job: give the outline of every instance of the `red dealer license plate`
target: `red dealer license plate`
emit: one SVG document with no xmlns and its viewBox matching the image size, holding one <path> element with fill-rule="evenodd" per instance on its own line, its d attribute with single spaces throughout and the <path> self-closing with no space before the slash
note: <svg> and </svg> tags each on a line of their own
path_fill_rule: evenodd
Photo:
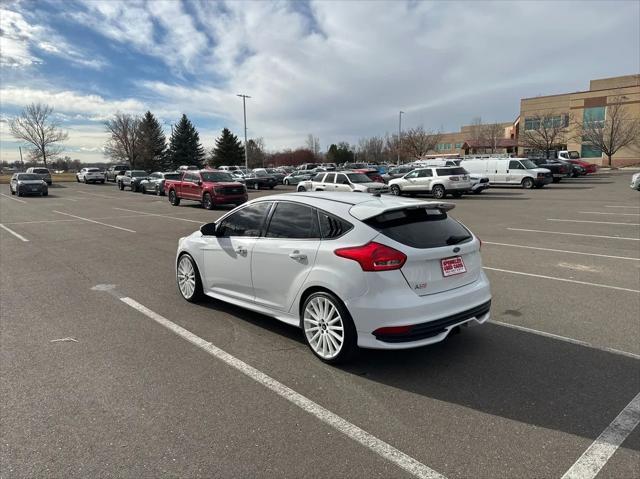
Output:
<svg viewBox="0 0 640 479">
<path fill-rule="evenodd" d="M 466 272 L 466 268 L 462 259 L 459 255 L 456 257 L 446 258 L 441 260 L 441 266 L 444 278 L 446 277 L 464 273 Z"/>
</svg>

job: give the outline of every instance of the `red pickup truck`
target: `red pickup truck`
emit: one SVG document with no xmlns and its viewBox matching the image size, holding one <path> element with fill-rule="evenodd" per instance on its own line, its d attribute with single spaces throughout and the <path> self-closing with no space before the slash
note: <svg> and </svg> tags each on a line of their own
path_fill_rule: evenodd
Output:
<svg viewBox="0 0 640 479">
<path fill-rule="evenodd" d="M 179 180 L 165 180 L 164 188 L 170 203 L 177 207 L 182 199 L 200 202 L 205 209 L 212 209 L 219 204 L 231 204 L 240 205 L 248 200 L 247 190 L 243 184 L 236 181 L 228 172 L 211 170 L 204 170 L 200 171 L 184 171 Z"/>
</svg>

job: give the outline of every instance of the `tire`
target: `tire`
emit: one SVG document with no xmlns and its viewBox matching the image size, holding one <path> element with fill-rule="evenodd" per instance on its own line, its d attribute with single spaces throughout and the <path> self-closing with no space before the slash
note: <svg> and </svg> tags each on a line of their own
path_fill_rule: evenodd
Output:
<svg viewBox="0 0 640 479">
<path fill-rule="evenodd" d="M 44 197 L 48 196 L 48 189 L 44 190 L 43 189 L 42 196 Z"/>
<path fill-rule="evenodd" d="M 83 179 L 84 184 L 88 184 L 88 182 L 85 176 Z"/>
<path fill-rule="evenodd" d="M 402 192 L 399 186 L 394 184 L 390 188 L 391 193 L 396 196 L 402 196 Z"/>
<path fill-rule="evenodd" d="M 204 296 L 200 275 L 197 266 L 192 257 L 188 254 L 184 253 L 179 258 L 176 267 L 176 280 L 180 293 L 185 300 L 189 302 L 197 302 L 202 300 Z"/>
<path fill-rule="evenodd" d="M 103 184 L 105 183 L 105 180 L 100 180 L 100 183 Z"/>
<path fill-rule="evenodd" d="M 441 185 L 435 185 L 432 189 L 431 193 L 432 193 L 433 198 L 437 199 L 441 199 L 445 198 L 446 194 L 445 188 Z"/>
<path fill-rule="evenodd" d="M 141 189 L 141 193 L 144 195 L 146 195 L 147 191 L 146 193 L 146 187 L 143 185 Z"/>
<path fill-rule="evenodd" d="M 560 183 L 561 179 L 562 178 L 558 178 L 554 177 L 552 181 L 554 183 Z"/>
<path fill-rule="evenodd" d="M 131 191 L 133 192 L 137 192 L 138 190 L 137 186 L 136 184 L 132 182 L 129 186 Z"/>
<path fill-rule="evenodd" d="M 79 184 L 80 182 L 80 180 L 78 176 L 76 174 L 76 179 Z"/>
<path fill-rule="evenodd" d="M 124 190 L 124 186 L 122 182 L 118 182 L 118 188 L 122 191 Z"/>
<path fill-rule="evenodd" d="M 156 185 L 155 190 L 156 197 L 157 196 L 162 196 L 162 193 L 159 187 L 159 185 Z"/>
<path fill-rule="evenodd" d="M 532 189 L 534 186 L 534 182 L 532 178 L 527 177 L 522 180 L 521 184 L 524 189 Z"/>
<path fill-rule="evenodd" d="M 209 210 L 213 210 L 215 206 L 210 194 L 211 193 L 205 192 L 203 196 L 202 203 L 202 207 L 205 209 Z"/>
<path fill-rule="evenodd" d="M 289 186 L 289 180 L 284 180 L 283 184 L 287 186 Z"/>
<path fill-rule="evenodd" d="M 174 206 L 178 206 L 180 203 L 180 198 L 178 198 L 176 193 L 175 190 L 170 190 L 169 193 L 169 200 L 170 204 Z"/>
<path fill-rule="evenodd" d="M 16 193 L 10 186 L 10 189 L 11 195 L 15 195 Z"/>
<path fill-rule="evenodd" d="M 272 190 L 274 189 L 275 185 L 271 186 L 269 186 L 269 189 Z"/>
<path fill-rule="evenodd" d="M 351 358 L 357 350 L 357 333 L 352 319 L 346 307 L 336 296 L 328 292 L 322 291 L 311 294 L 307 297 L 301 309 L 300 318 L 304 337 L 307 344 L 315 355 L 322 361 L 329 364 L 338 364 Z"/>
<path fill-rule="evenodd" d="M 303 186 L 298 186 L 297 191 L 300 192 L 305 192 L 306 190 L 307 189 Z"/>
<path fill-rule="evenodd" d="M 20 197 L 22 196 L 22 192 L 21 192 L 19 187 L 18 186 L 16 190 L 16 194 L 19 198 Z"/>
<path fill-rule="evenodd" d="M 460 198 L 463 196 L 462 193 L 456 192 L 457 193 L 452 193 L 453 198 L 459 199 Z"/>
<path fill-rule="evenodd" d="M 254 183 L 253 188 L 255 190 L 259 190 L 260 188 L 258 183 L 256 183 L 258 182 Z"/>
</svg>

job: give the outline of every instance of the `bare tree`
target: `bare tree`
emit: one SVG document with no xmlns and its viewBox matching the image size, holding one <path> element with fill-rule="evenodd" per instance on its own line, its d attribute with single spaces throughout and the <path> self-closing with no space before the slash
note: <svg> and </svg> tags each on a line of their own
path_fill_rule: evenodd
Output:
<svg viewBox="0 0 640 479">
<path fill-rule="evenodd" d="M 247 143 L 247 149 L 249 164 L 252 168 L 265 167 L 265 159 L 266 159 L 264 139 L 261 137 L 253 139 L 249 139 Z"/>
<path fill-rule="evenodd" d="M 33 105 L 33 103 L 24 108 L 20 115 L 13 119 L 10 123 L 10 130 L 13 136 L 31 145 L 30 150 L 30 158 L 34 160 L 41 159 L 46 167 L 47 161 L 55 158 L 63 151 L 63 147 L 57 143 L 68 140 L 68 134 L 59 128 L 59 122 L 50 117 L 53 112 L 53 108 L 45 104 L 38 103 Z"/>
<path fill-rule="evenodd" d="M 385 140 L 380 137 L 374 136 L 370 138 L 361 138 L 358 143 L 357 154 L 364 161 L 377 163 L 382 161 L 384 157 Z"/>
<path fill-rule="evenodd" d="M 551 150 L 559 149 L 567 141 L 568 127 L 568 122 L 564 115 L 553 113 L 547 113 L 542 115 L 536 115 L 525 118 L 525 124 L 520 137 L 520 143 L 527 148 L 545 152 L 545 156 L 548 158 Z"/>
<path fill-rule="evenodd" d="M 401 147 L 406 155 L 414 159 L 419 160 L 431 150 L 434 150 L 441 138 L 441 134 L 433 131 L 425 131 L 423 127 L 419 126 L 408 130 L 403 134 L 402 145 Z"/>
<path fill-rule="evenodd" d="M 622 102 L 628 98 L 621 96 L 615 96 L 607 106 L 605 119 L 601 120 L 584 118 L 582 122 L 575 122 L 575 135 L 581 139 L 582 143 L 598 149 L 608 157 L 608 166 L 612 167 L 612 157 L 616 152 L 625 147 L 640 147 L 640 119 L 630 114 Z"/>
<path fill-rule="evenodd" d="M 483 131 L 484 125 L 482 121 L 482 118 L 478 116 L 472 119 L 469 131 L 470 137 L 472 144 L 478 146 L 483 142 Z"/>
<path fill-rule="evenodd" d="M 139 155 L 139 127 L 140 119 L 129 114 L 116 113 L 112 119 L 105 122 L 105 127 L 110 136 L 105 145 L 105 153 L 111 160 L 121 162 L 128 162 L 133 169 L 135 165 L 136 160 Z"/>
<path fill-rule="evenodd" d="M 320 155 L 320 149 L 321 151 L 319 138 L 314 136 L 313 134 L 309 134 L 306 141 L 306 145 L 309 150 L 313 152 L 314 155 L 317 159 Z"/>
<path fill-rule="evenodd" d="M 500 140 L 504 138 L 504 127 L 499 123 L 492 123 L 483 125 L 480 130 L 480 140 L 483 147 L 491 149 L 490 153 L 495 153 L 498 147 Z"/>
</svg>

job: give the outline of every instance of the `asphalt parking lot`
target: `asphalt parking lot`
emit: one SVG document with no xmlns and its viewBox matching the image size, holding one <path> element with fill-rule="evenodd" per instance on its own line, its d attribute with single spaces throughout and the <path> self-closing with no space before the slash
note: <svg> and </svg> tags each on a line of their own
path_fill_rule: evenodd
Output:
<svg viewBox="0 0 640 479">
<path fill-rule="evenodd" d="M 458 200 L 453 214 L 483 239 L 483 262 L 493 287 L 492 323 L 467 329 L 435 346 L 399 352 L 363 351 L 351 364 L 336 369 L 319 362 L 307 348 L 299 331 L 274 320 L 214 301 L 194 306 L 181 298 L 173 280 L 177 239 L 223 214 L 225 210 L 208 211 L 188 202 L 173 208 L 165 198 L 118 191 L 115 186 L 66 183 L 51 186 L 49 197 L 11 198 L 7 184 L 0 186 L 1 395 L 1 477 L 361 477 L 530 478 L 593 477 L 628 478 L 640 476 L 640 428 L 633 428 L 640 410 L 640 193 L 629 189 L 630 172 L 605 173 L 567 181 L 539 190 L 496 188 Z M 294 190 L 280 186 L 274 192 Z"/>
</svg>

